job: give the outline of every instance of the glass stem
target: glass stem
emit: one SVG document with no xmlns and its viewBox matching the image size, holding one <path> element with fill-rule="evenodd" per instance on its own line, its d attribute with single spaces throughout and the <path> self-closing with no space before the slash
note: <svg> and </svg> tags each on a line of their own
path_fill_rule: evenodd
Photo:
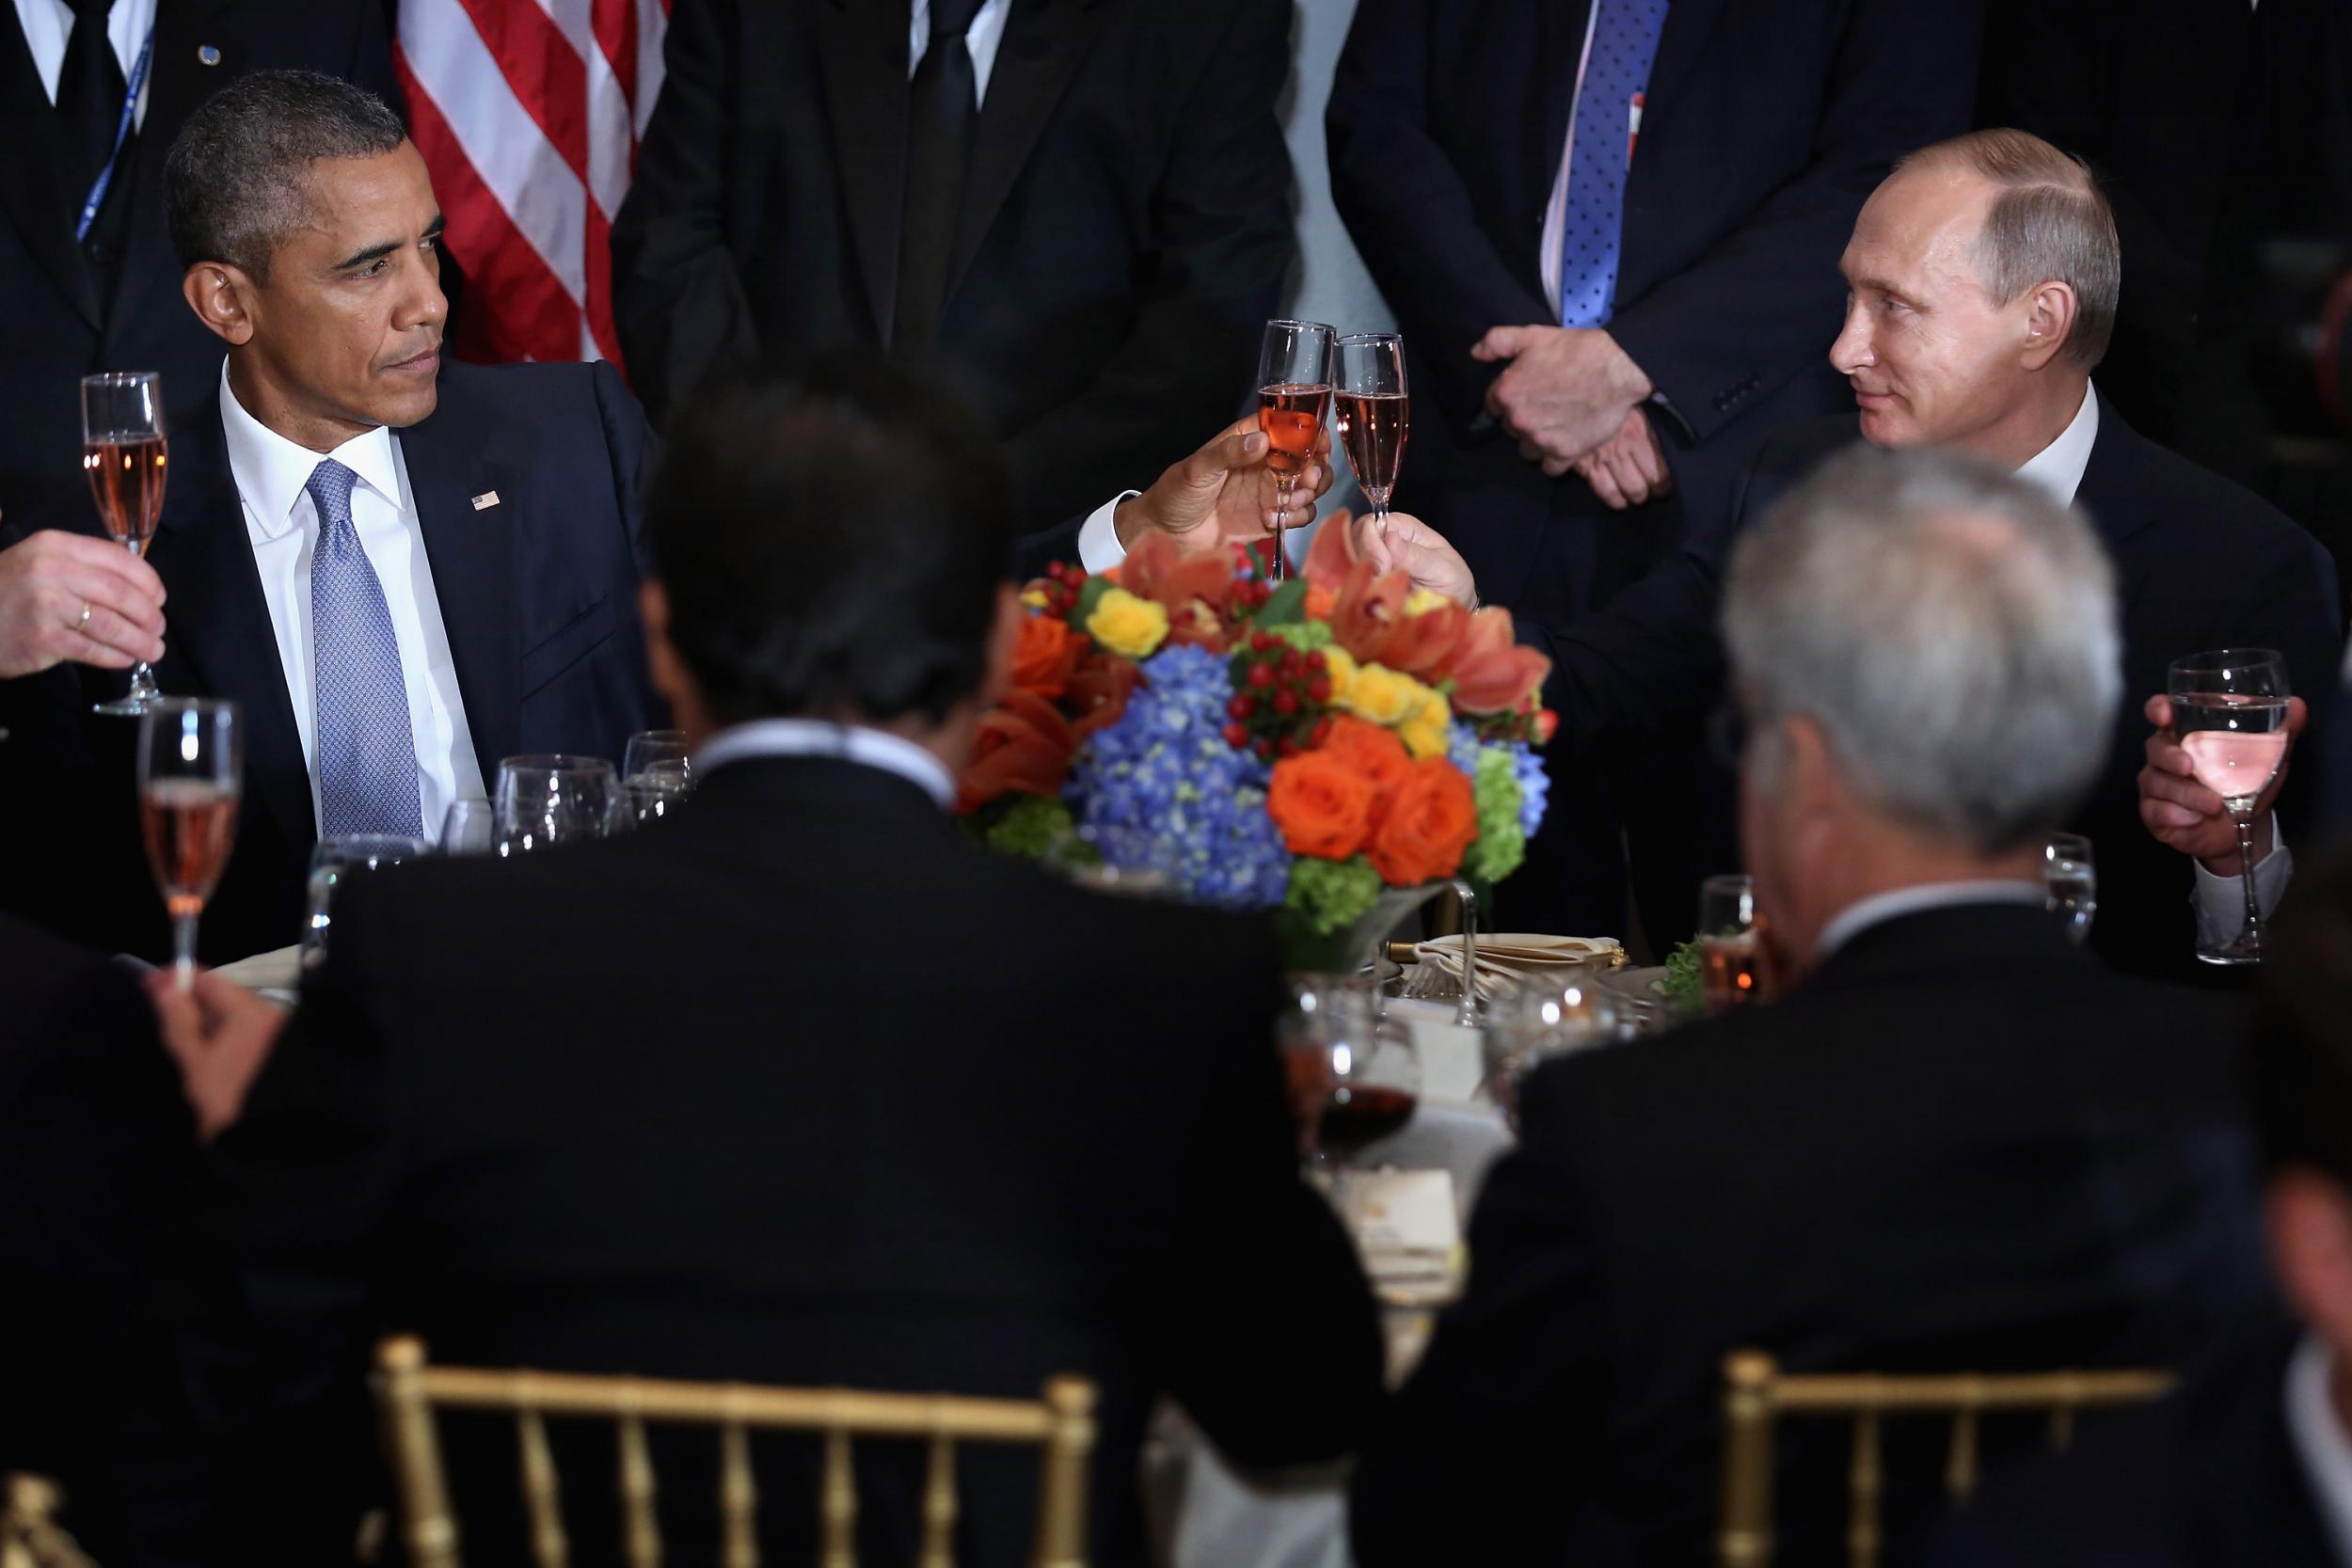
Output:
<svg viewBox="0 0 2352 1568">
<path fill-rule="evenodd" d="M 196 956 L 199 911 L 175 911 L 172 916 L 175 986 L 183 992 L 192 990 L 196 969 Z"/>
<path fill-rule="evenodd" d="M 2261 918 L 2251 854 L 2251 813 L 2235 813 L 2233 816 L 2241 855 L 2241 870 L 2245 907 L 2244 941 L 2249 949 L 2259 956 L 2261 944 Z"/>
</svg>

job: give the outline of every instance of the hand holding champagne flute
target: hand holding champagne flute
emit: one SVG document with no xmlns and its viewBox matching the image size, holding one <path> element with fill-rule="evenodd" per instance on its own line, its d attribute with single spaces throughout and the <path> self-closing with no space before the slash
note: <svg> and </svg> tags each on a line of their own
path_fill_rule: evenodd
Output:
<svg viewBox="0 0 2352 1568">
<path fill-rule="evenodd" d="M 95 504 L 111 537 L 142 559 L 159 520 L 165 495 L 167 446 L 159 372 L 130 372 L 95 374 L 82 378 L 81 388 L 85 438 L 84 464 Z M 160 698 L 151 666 L 141 659 L 133 670 L 129 690 L 123 698 L 97 706 L 100 713 L 138 715 Z"/>
<path fill-rule="evenodd" d="M 1282 510 L 1289 511 L 1297 476 L 1316 450 L 1331 388 L 1331 363 L 1335 335 L 1330 325 L 1277 319 L 1266 325 L 1259 376 L 1260 423 L 1270 443 L 1266 462 L 1277 475 Z M 1279 534 L 1274 541 L 1271 575 L 1279 580 L 1284 574 L 1284 544 Z"/>
<path fill-rule="evenodd" d="M 182 990 L 193 986 L 199 920 L 231 854 L 241 791 L 243 739 L 236 705 L 222 701 L 159 698 L 142 709 L 136 778 L 145 842 L 151 869 L 172 922 L 175 978 Z"/>
</svg>

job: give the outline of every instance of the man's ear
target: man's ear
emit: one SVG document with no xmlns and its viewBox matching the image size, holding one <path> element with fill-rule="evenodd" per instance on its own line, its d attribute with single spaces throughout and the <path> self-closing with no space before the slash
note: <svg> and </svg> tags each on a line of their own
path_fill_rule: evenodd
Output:
<svg viewBox="0 0 2352 1568">
<path fill-rule="evenodd" d="M 2038 285 L 2027 296 L 2023 364 L 2029 371 L 2041 371 L 2059 354 L 2074 333 L 2078 320 L 2078 303 L 2072 285 L 2055 280 Z"/>
<path fill-rule="evenodd" d="M 232 346 L 245 344 L 253 335 L 254 287 L 250 278 L 239 268 L 219 262 L 199 262 L 188 268 L 183 279 L 183 295 L 196 315 L 211 331 Z"/>
<path fill-rule="evenodd" d="M 984 705 L 993 706 L 1009 686 L 1022 621 L 1029 614 L 1015 587 L 1009 582 L 999 585 L 995 610 L 989 636 L 981 697 Z"/>
<path fill-rule="evenodd" d="M 2352 1345 L 2352 1196 L 2334 1180 L 2313 1169 L 2290 1167 L 2272 1177 L 2263 1196 L 2264 1225 L 2280 1285 L 2294 1314 L 2328 1343 L 2341 1358 Z"/>
</svg>

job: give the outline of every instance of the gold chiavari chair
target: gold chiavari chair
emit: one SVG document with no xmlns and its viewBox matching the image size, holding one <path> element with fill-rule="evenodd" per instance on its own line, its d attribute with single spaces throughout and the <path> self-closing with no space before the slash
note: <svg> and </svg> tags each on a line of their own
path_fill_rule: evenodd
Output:
<svg viewBox="0 0 2352 1568">
<path fill-rule="evenodd" d="M 1773 1554 L 1773 1492 L 1775 1425 L 1783 1416 L 1842 1416 L 1852 1419 L 1854 1441 L 1849 1474 L 1848 1559 L 1851 1568 L 1876 1568 L 1883 1546 L 1881 1420 L 1889 1416 L 1947 1416 L 1952 1421 L 1943 1480 L 1947 1496 L 1957 1504 L 1973 1495 L 1979 1475 L 1979 1417 L 1992 1412 L 2046 1412 L 2053 1449 L 2069 1447 L 2079 1411 L 2155 1400 L 2174 1386 L 2172 1374 L 2152 1370 L 2073 1370 L 2013 1374 L 1783 1374 L 1771 1355 L 1753 1350 L 1735 1352 L 1724 1359 L 1723 1503 L 1717 1546 L 1719 1568 L 1770 1568 Z"/>
<path fill-rule="evenodd" d="M 55 1515 L 64 1500 L 58 1487 L 45 1477 L 9 1474 L 0 1485 L 0 1568 L 95 1568 L 90 1559 L 81 1551 L 69 1533 L 55 1523 Z"/>
<path fill-rule="evenodd" d="M 716 1426 L 720 1436 L 721 1568 L 757 1568 L 755 1481 L 749 1455 L 753 1431 L 797 1431 L 822 1436 L 822 1465 L 818 1497 L 819 1568 L 855 1568 L 854 1528 L 858 1503 L 851 1465 L 852 1436 L 928 1440 L 919 1568 L 953 1568 L 952 1537 L 959 1508 L 954 1450 L 959 1442 L 1026 1444 L 1041 1449 L 1035 1568 L 1085 1568 L 1087 1473 L 1094 1437 L 1094 1385 L 1075 1375 L 1049 1379 L 1039 1402 L 769 1386 L 429 1366 L 421 1339 L 404 1335 L 385 1339 L 376 1350 L 375 1394 L 394 1476 L 402 1536 L 414 1568 L 462 1568 L 457 1524 L 452 1513 L 433 1420 L 437 1408 L 506 1412 L 516 1417 L 522 1489 L 536 1568 L 563 1568 L 568 1553 L 546 1417 L 596 1418 L 616 1423 L 624 1558 L 631 1568 L 660 1568 L 661 1549 L 655 1511 L 656 1481 L 644 1430 L 650 1421 Z"/>
</svg>

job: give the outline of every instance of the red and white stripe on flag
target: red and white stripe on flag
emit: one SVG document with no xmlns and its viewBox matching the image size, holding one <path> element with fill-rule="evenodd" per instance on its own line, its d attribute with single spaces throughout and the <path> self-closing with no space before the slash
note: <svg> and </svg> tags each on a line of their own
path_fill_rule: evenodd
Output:
<svg viewBox="0 0 2352 1568">
<path fill-rule="evenodd" d="M 633 172 L 637 147 L 659 91 L 669 0 L 401 0 L 395 54 L 415 143 L 426 160 L 446 221 L 444 245 L 465 273 L 466 296 L 453 348 L 463 358 L 488 361 L 620 358 L 611 307 L 609 231 Z"/>
</svg>

